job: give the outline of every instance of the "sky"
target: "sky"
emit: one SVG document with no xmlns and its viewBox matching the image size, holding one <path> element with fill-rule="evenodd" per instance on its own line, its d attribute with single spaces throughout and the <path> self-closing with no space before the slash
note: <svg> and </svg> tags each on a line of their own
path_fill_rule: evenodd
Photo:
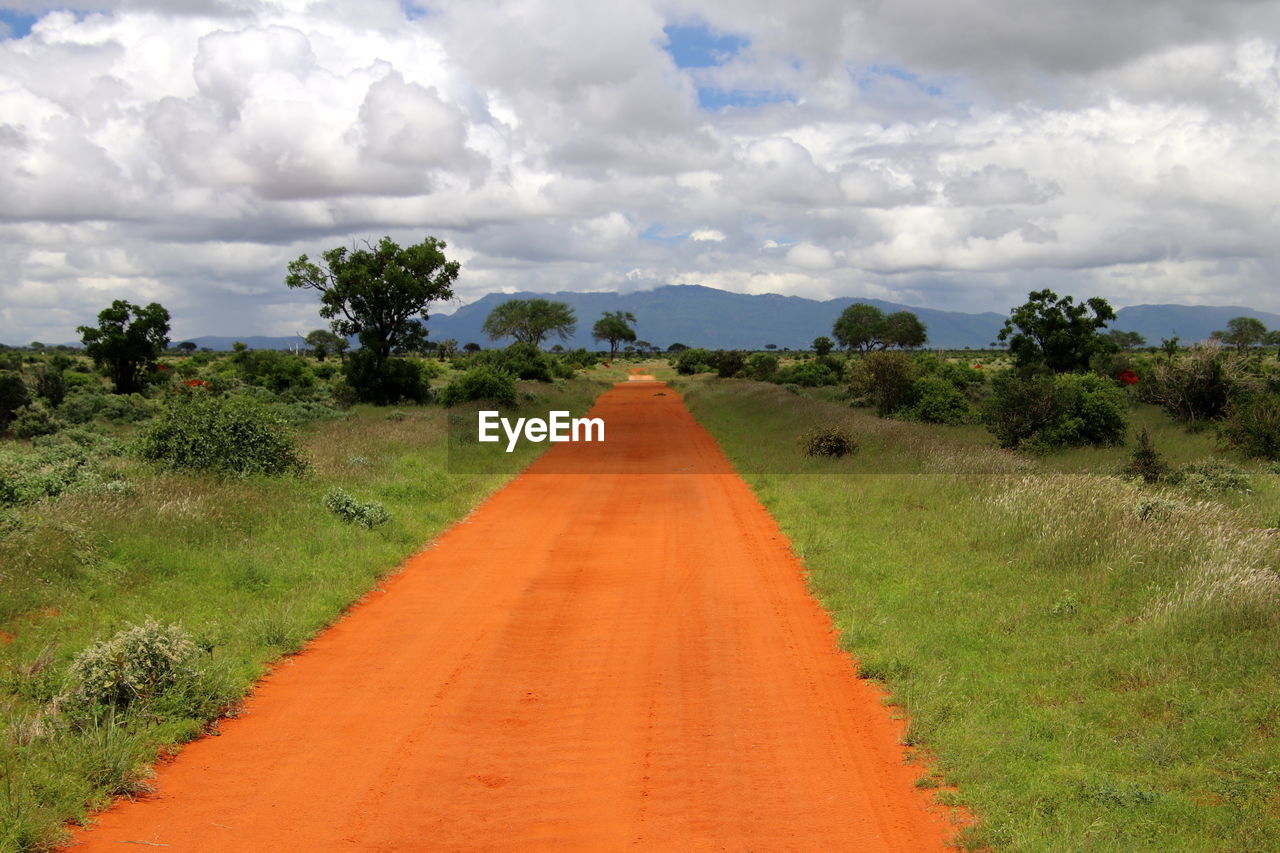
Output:
<svg viewBox="0 0 1280 853">
<path fill-rule="evenodd" d="M 1034 289 L 1108 298 L 1114 306 L 1148 303 L 1238 305 L 1280 312 L 1280 0 L 702 0 L 405 0 L 104 0 L 71 8 L 33 0 L 0 0 L 0 341 L 64 343 L 116 298 L 168 307 L 174 340 L 203 335 L 286 335 L 321 327 L 315 293 L 284 288 L 289 260 L 389 235 L 405 245 L 436 235 L 463 266 L 449 310 L 492 291 L 637 290 L 668 284 L 701 284 L 742 293 L 868 297 L 949 310 L 1006 312 Z"/>
</svg>

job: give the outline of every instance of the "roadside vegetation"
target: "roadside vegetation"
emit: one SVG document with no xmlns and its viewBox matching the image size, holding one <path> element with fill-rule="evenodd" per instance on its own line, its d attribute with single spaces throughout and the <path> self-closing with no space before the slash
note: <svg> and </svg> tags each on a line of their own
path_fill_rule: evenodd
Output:
<svg viewBox="0 0 1280 853">
<path fill-rule="evenodd" d="M 1233 451 L 1209 429 L 1191 430 L 1162 409 L 1131 394 L 1121 412 L 1147 438 L 1124 445 L 1109 441 L 1053 452 L 1044 447 L 1007 451 L 982 426 L 915 423 L 850 406 L 848 398 L 823 400 L 765 383 L 695 378 L 680 381 L 687 402 L 786 532 L 863 676 L 881 681 L 909 723 L 905 743 L 920 761 L 920 787 L 939 789 L 939 801 L 966 807 L 977 820 L 959 834 L 965 850 L 1280 850 L 1280 535 L 1280 478 L 1268 463 Z"/>
</svg>

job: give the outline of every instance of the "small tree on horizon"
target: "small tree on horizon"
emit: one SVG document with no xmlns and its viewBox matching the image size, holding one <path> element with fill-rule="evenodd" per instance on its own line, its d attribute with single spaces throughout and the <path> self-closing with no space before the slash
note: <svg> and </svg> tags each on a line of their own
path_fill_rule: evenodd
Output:
<svg viewBox="0 0 1280 853">
<path fill-rule="evenodd" d="M 1102 333 L 1108 322 L 1115 319 L 1115 313 L 1107 301 L 1099 297 L 1093 297 L 1078 305 L 1071 296 L 1059 298 L 1052 290 L 1031 291 L 1027 303 L 1014 309 L 997 337 L 1000 342 L 1007 342 L 1017 366 L 1024 369 L 1045 368 L 1055 373 L 1080 372 L 1088 369 L 1091 358 L 1095 353 L 1113 351 L 1116 345 Z"/>
<path fill-rule="evenodd" d="M 610 348 L 610 360 L 615 356 L 621 342 L 634 342 L 637 338 L 635 330 L 629 325 L 637 322 L 632 312 L 615 311 L 604 312 L 602 318 L 595 323 L 592 330 L 593 340 L 600 341 L 608 341 Z"/>
<path fill-rule="evenodd" d="M 498 340 L 504 337 L 513 337 L 518 342 L 529 343 L 540 347 L 544 339 L 553 334 L 566 342 L 576 330 L 576 314 L 567 303 L 537 298 L 508 300 L 496 306 L 490 312 L 481 327 L 491 340 Z"/>
</svg>

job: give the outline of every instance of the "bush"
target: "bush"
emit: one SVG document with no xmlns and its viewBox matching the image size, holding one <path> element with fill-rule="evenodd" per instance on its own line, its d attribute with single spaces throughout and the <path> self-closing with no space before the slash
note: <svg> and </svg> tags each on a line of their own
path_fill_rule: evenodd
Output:
<svg viewBox="0 0 1280 853">
<path fill-rule="evenodd" d="M 515 382 L 511 375 L 489 366 L 478 366 L 470 369 L 447 385 L 440 394 L 440 402 L 445 406 L 452 406 L 461 403 L 476 400 L 486 400 L 498 405 L 514 406 L 516 402 L 516 391 Z"/>
<path fill-rule="evenodd" d="M 67 393 L 67 386 L 62 372 L 49 365 L 42 365 L 35 373 L 35 388 L 37 396 L 41 398 L 51 407 L 57 407 L 63 400 Z"/>
<path fill-rule="evenodd" d="M 967 396 L 951 382 L 939 376 L 927 376 L 915 380 L 910 386 L 908 397 L 911 402 L 892 413 L 895 418 L 931 423 L 958 425 L 976 422 L 977 413 Z"/>
<path fill-rule="evenodd" d="M 156 403 L 136 393 L 126 395 L 112 394 L 103 396 L 98 406 L 98 415 L 106 420 L 119 423 L 135 423 L 147 420 L 154 416 L 157 410 Z"/>
<path fill-rule="evenodd" d="M 750 355 L 745 359 L 744 371 L 747 376 L 753 379 L 761 381 L 768 381 L 772 379 L 778 370 L 778 357 L 770 353 L 757 352 Z"/>
<path fill-rule="evenodd" d="M 373 502 L 361 503 L 343 489 L 335 488 L 326 494 L 324 501 L 326 507 L 348 523 L 356 523 L 368 529 L 390 521 L 391 515 L 381 503 Z"/>
<path fill-rule="evenodd" d="M 379 366 L 372 352 L 362 349 L 347 355 L 344 368 L 346 382 L 353 389 L 360 400 L 378 405 L 392 405 L 407 401 L 417 403 L 430 402 L 431 390 L 417 361 L 407 358 L 396 357 L 388 358 Z"/>
<path fill-rule="evenodd" d="M 309 367 L 305 359 L 299 356 L 274 350 L 255 350 L 244 353 L 237 361 L 238 371 L 241 379 L 249 384 L 265 388 L 277 394 L 289 390 L 307 390 L 315 386 L 315 376 Z"/>
<path fill-rule="evenodd" d="M 827 365 L 816 360 L 801 362 L 781 369 L 774 375 L 774 381 L 780 384 L 807 387 L 816 387 L 834 385 L 838 383 L 839 379 L 836 373 Z"/>
<path fill-rule="evenodd" d="M 89 453 L 85 448 L 72 444 L 61 444 L 56 446 L 38 449 L 35 453 L 0 453 L 0 507 L 29 503 L 45 498 L 51 498 L 95 481 L 95 473 Z"/>
<path fill-rule="evenodd" d="M 867 399 L 874 405 L 878 414 L 883 417 L 889 415 L 912 402 L 912 392 L 916 371 L 911 355 L 899 352 L 877 351 L 868 354 L 853 365 L 851 375 L 850 390 L 855 396 Z"/>
<path fill-rule="evenodd" d="M 745 358 L 742 352 L 719 350 L 711 354 L 708 362 L 719 378 L 731 378 L 737 376 L 742 370 L 745 364 Z"/>
<path fill-rule="evenodd" d="M 193 680 L 198 673 L 192 663 L 198 650 L 190 635 L 177 624 L 164 626 L 150 617 L 141 625 L 130 626 L 107 640 L 97 642 L 76 655 L 69 669 L 66 688 L 61 698 L 63 704 L 75 707 L 100 705 L 124 709 L 136 701 L 151 699 L 179 684 Z"/>
<path fill-rule="evenodd" d="M 307 465 L 286 423 L 261 403 L 242 397 L 231 398 L 216 396 L 202 390 L 176 395 L 155 420 L 143 428 L 137 446 L 142 457 L 176 469 L 210 471 L 233 476 L 299 474 L 306 470 Z"/>
<path fill-rule="evenodd" d="M 1232 401 L 1226 409 L 1225 417 L 1219 428 L 1219 437 L 1226 446 L 1250 457 L 1272 460 L 1280 459 L 1280 396 L 1273 392 L 1243 395 Z"/>
<path fill-rule="evenodd" d="M 1144 398 L 1161 406 L 1172 416 L 1188 424 L 1217 419 L 1224 415 L 1231 400 L 1240 390 L 1243 379 L 1243 365 L 1240 356 L 1216 347 L 1196 346 L 1181 358 L 1156 364 L 1152 370 L 1151 387 L 1139 391 Z"/>
<path fill-rule="evenodd" d="M 1223 492 L 1250 492 L 1252 483 L 1249 476 L 1241 470 L 1221 461 L 1212 459 L 1180 466 L 1169 477 L 1170 482 L 1198 496 L 1210 496 Z"/>
<path fill-rule="evenodd" d="M 1124 392 L 1108 380 L 1093 374 L 1034 375 L 1025 378 L 1010 371 L 993 379 L 993 395 L 988 401 L 982 417 L 1001 447 L 1042 452 L 1063 447 L 1091 445 L 1114 445 L 1122 442 L 1126 429 L 1127 404 Z"/>
<path fill-rule="evenodd" d="M 60 419 L 67 423 L 74 424 L 85 424 L 92 420 L 100 407 L 104 395 L 95 393 L 77 392 L 68 395 L 57 409 L 57 413 Z"/>
<path fill-rule="evenodd" d="M 710 363 L 711 353 L 702 348 L 689 348 L 681 351 L 675 362 L 675 369 L 679 375 L 691 375 L 712 370 Z"/>
<path fill-rule="evenodd" d="M 1137 445 L 1129 461 L 1121 470 L 1121 476 L 1140 478 L 1145 484 L 1156 484 L 1166 479 L 1170 473 L 1170 468 L 1155 448 L 1148 430 L 1144 427 L 1137 437 Z"/>
<path fill-rule="evenodd" d="M 17 411 L 27 405 L 30 401 L 30 395 L 23 379 L 19 373 L 6 370 L 0 372 L 0 432 L 7 430 Z"/>
<path fill-rule="evenodd" d="M 856 441 L 848 431 L 838 426 L 831 426 L 812 429 L 800 437 L 799 441 L 803 451 L 808 456 L 822 456 L 839 458 L 851 453 L 857 449 Z"/>
<path fill-rule="evenodd" d="M 486 350 L 476 353 L 463 361 L 468 368 L 487 367 L 506 373 L 517 379 L 549 382 L 558 375 L 563 375 L 566 371 L 555 357 L 542 351 L 532 343 L 516 342 L 505 348 Z M 567 374 L 572 376 L 572 369 L 568 368 Z"/>
<path fill-rule="evenodd" d="M 56 419 L 43 401 L 37 400 L 17 411 L 11 426 L 15 436 L 20 439 L 29 439 L 54 433 L 63 427 L 63 423 Z"/>
</svg>

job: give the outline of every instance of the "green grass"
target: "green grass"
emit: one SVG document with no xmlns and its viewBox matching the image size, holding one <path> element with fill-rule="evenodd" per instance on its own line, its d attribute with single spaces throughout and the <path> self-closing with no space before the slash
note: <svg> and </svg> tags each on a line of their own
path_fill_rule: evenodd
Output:
<svg viewBox="0 0 1280 853">
<path fill-rule="evenodd" d="M 19 510 L 17 527 L 0 536 L 0 628 L 13 640 L 0 644 L 0 851 L 41 850 L 57 840 L 63 821 L 78 819 L 113 796 L 140 790 L 155 752 L 191 738 L 242 697 L 273 659 L 294 651 L 429 540 L 505 482 L 510 474 L 458 475 L 447 464 L 445 412 L 437 407 L 400 407 L 401 416 L 363 405 L 347 418 L 316 424 L 303 435 L 313 471 L 306 477 L 228 479 L 158 472 L 143 463 L 120 458 L 111 463 L 133 487 L 114 493 L 101 489 L 72 493 Z M 206 651 L 200 661 L 202 676 L 179 695 L 126 714 L 73 725 L 50 707 L 63 688 L 69 662 L 77 651 L 147 617 L 183 625 Z M 561 407 L 580 415 L 606 386 L 595 379 L 545 384 L 521 383 L 527 415 Z M 324 506 L 324 496 L 338 487 L 362 501 L 377 501 L 391 511 L 391 521 L 371 529 L 345 522 Z M 526 463 L 547 446 L 524 443 L 515 453 Z"/>
<path fill-rule="evenodd" d="M 1280 540 L 1257 524 L 1258 517 L 1275 516 L 1276 475 L 1257 472 L 1255 494 L 1223 501 L 1147 489 L 1108 475 L 1128 453 L 1120 448 L 1031 461 L 991 448 L 980 433 L 883 420 L 763 383 L 701 380 L 680 382 L 687 401 L 782 526 L 863 674 L 881 680 L 910 719 L 907 741 L 933 762 L 921 770 L 921 786 L 950 785 L 941 798 L 966 806 L 977 819 L 958 839 L 965 848 L 1029 851 L 1280 850 Z M 859 438 L 861 450 L 841 460 L 805 458 L 795 440 L 813 425 L 843 424 Z M 1160 433 L 1174 460 L 1213 450 L 1205 435 L 1187 437 L 1164 424 Z M 1138 419 L 1157 419 L 1155 410 L 1139 410 Z"/>
</svg>

